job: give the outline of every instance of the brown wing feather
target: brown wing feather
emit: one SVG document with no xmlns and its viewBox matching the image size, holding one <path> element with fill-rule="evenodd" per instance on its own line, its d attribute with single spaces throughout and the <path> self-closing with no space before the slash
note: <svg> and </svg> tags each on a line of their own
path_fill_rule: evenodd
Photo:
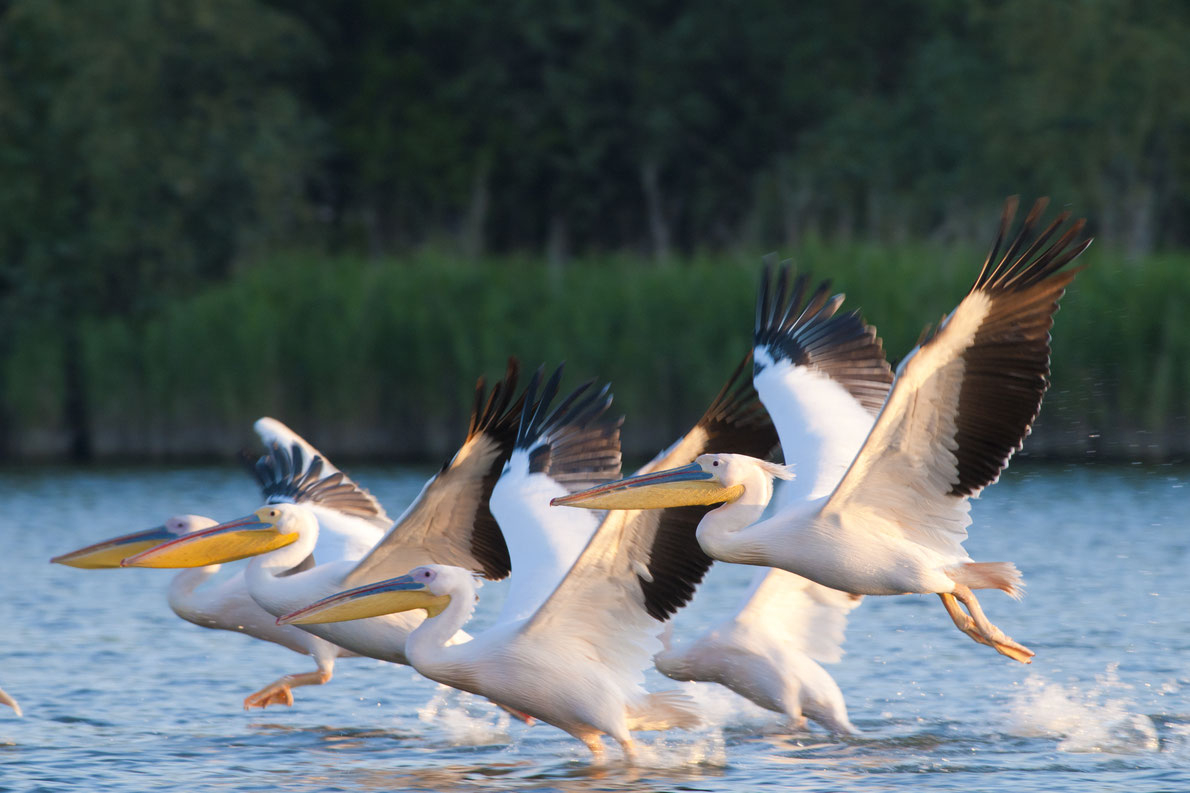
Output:
<svg viewBox="0 0 1190 793">
<path fill-rule="evenodd" d="M 981 293 L 990 299 L 990 307 L 971 344 L 963 354 L 965 368 L 956 417 L 955 453 L 958 464 L 958 479 L 951 491 L 952 496 L 972 495 L 993 482 L 1021 446 L 1039 412 L 1043 396 L 1049 385 L 1050 359 L 1050 333 L 1059 300 L 1078 270 L 1060 271 L 1091 244 L 1091 239 L 1077 240 L 1086 222 L 1079 219 L 1046 249 L 1045 244 L 1070 217 L 1064 211 L 1030 243 L 1023 253 L 1016 255 L 1034 231 L 1047 204 L 1047 198 L 1037 201 L 1003 256 L 995 260 L 1016 209 L 1016 199 L 1009 199 L 1005 206 L 999 233 L 971 293 Z"/>
</svg>

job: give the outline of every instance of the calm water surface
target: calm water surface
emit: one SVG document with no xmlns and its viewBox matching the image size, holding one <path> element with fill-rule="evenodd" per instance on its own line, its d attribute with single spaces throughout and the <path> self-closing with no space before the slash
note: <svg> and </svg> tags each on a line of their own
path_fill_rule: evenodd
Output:
<svg viewBox="0 0 1190 793">
<path fill-rule="evenodd" d="M 144 570 L 84 571 L 47 564 L 51 556 L 111 536 L 155 525 L 177 511 L 228 519 L 258 506 L 252 484 L 235 468 L 49 470 L 0 473 L 0 684 L 26 708 L 22 720 L 0 709 L 0 791 L 282 790 L 286 791 L 377 790 L 843 790 L 1190 791 L 1190 469 L 1168 467 L 1057 468 L 1017 465 L 976 504 L 968 549 L 977 560 L 1014 560 L 1026 574 L 1029 595 L 1019 604 L 996 592 L 982 597 L 991 620 L 1039 654 L 1029 668 L 1006 659 L 958 634 L 936 597 L 869 598 L 850 618 L 846 658 L 832 668 L 862 737 L 840 740 L 815 730 L 790 734 L 775 717 L 713 686 L 690 686 L 712 723 L 698 733 L 643 734 L 642 767 L 592 767 L 581 744 L 546 724 L 526 728 L 479 700 L 439 688 L 410 670 L 367 659 L 340 660 L 330 685 L 297 689 L 295 706 L 246 713 L 241 698 L 283 674 L 313 669 L 311 660 L 241 635 L 195 627 L 172 616 L 163 597 L 171 572 Z M 750 571 L 719 564 L 677 624 L 679 637 L 731 611 Z M 364 468 L 353 471 L 397 515 L 419 488 L 427 470 Z M 481 618 L 498 607 L 503 588 L 491 583 L 482 590 Z"/>
</svg>

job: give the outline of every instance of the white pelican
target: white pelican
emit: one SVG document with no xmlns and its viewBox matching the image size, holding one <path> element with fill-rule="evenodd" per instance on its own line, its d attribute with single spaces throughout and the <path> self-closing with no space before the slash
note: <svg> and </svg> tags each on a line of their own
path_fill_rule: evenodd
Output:
<svg viewBox="0 0 1190 793">
<path fill-rule="evenodd" d="M 988 620 L 971 590 L 996 587 L 1015 597 L 1021 596 L 1021 575 L 1009 562 L 973 562 L 961 546 L 969 523 L 969 499 L 995 480 L 1032 426 L 1048 383 L 1050 330 L 1059 299 L 1077 271 L 1061 269 L 1086 249 L 1091 240 L 1076 241 L 1085 223 L 1079 220 L 1047 248 L 1049 240 L 1070 215 L 1065 212 L 1033 239 L 1046 199 L 1039 200 L 1000 257 L 1017 204 L 1013 198 L 1005 206 L 996 240 L 971 291 L 942 324 L 899 365 L 892 390 L 864 444 L 838 485 L 825 497 L 793 504 L 767 520 L 756 522 L 771 495 L 773 477 L 792 478 L 789 469 L 735 455 L 707 455 L 682 468 L 623 480 L 554 502 L 600 508 L 664 507 L 685 503 L 727 502 L 701 522 L 697 536 L 702 548 L 714 558 L 739 563 L 776 566 L 848 593 L 878 595 L 937 593 L 960 631 L 1014 659 L 1028 664 L 1034 653 L 1005 635 Z"/>
<path fill-rule="evenodd" d="M 243 569 L 222 580 L 212 580 L 222 566 L 212 564 L 180 572 L 172 579 L 167 595 L 170 608 L 180 617 L 202 627 L 241 632 L 314 658 L 317 671 L 286 675 L 244 698 L 245 709 L 273 704 L 293 705 L 292 687 L 325 683 L 331 679 L 335 658 L 356 655 L 351 652 L 301 630 L 276 625 L 275 619 L 251 598 Z M 307 470 L 312 460 L 320 460 L 322 476 L 333 477 L 337 488 L 320 492 L 326 509 L 341 509 L 374 525 L 389 521 L 381 505 L 322 457 L 316 449 L 280 421 L 264 416 L 253 427 L 264 444 L 293 451 L 284 452 L 287 465 Z M 50 562 L 86 569 L 118 568 L 125 557 L 217 525 L 217 521 L 199 515 L 174 515 L 157 527 L 107 540 L 55 557 Z M 315 554 L 342 553 L 344 548 L 367 543 L 368 528 L 358 529 L 354 517 L 321 535 Z M 314 563 L 310 555 L 295 565 L 294 570 L 305 569 Z M 272 497 L 271 482 L 260 479 L 264 497 Z M 379 538 L 380 530 L 376 527 L 369 532 Z M 344 492 L 356 493 L 352 498 L 343 498 Z"/>
<path fill-rule="evenodd" d="M 522 410 L 532 410 L 536 405 L 523 396 L 513 403 L 517 369 L 512 361 L 507 374 L 485 401 L 482 378 L 477 389 L 475 406 L 465 443 L 443 469 L 426 483 L 419 495 L 383 538 L 366 556 L 319 559 L 314 567 L 292 572 L 293 565 L 308 556 L 324 520 L 306 498 L 328 487 L 343 500 L 353 496 L 333 480 L 328 486 L 310 476 L 314 465 L 303 474 L 276 450 L 259 465 L 261 476 L 278 496 L 255 513 L 155 547 L 123 561 L 128 566 L 176 567 L 206 564 L 251 556 L 246 572 L 250 595 L 268 612 L 279 616 L 317 599 L 358 584 L 388 577 L 424 563 L 447 563 L 493 579 L 503 578 L 510 570 L 510 553 L 488 506 L 493 487 L 512 451 Z M 423 621 L 421 614 L 401 613 L 350 623 L 311 626 L 305 629 L 358 654 L 396 663 L 407 663 L 406 636 Z M 576 410 L 595 404 L 600 413 L 611 399 L 595 393 L 576 408 L 571 404 L 590 383 L 565 403 Z M 614 442 L 614 467 L 606 476 L 619 475 L 618 433 Z M 283 493 L 289 493 L 293 503 L 280 502 Z M 459 632 L 453 641 L 467 640 L 467 634 Z"/>
<path fill-rule="evenodd" d="M 16 700 L 0 688 L 0 703 L 8 706 L 12 708 L 17 716 L 19 717 L 23 715 L 22 709 Z"/>
<path fill-rule="evenodd" d="M 780 436 L 785 460 L 799 475 L 778 491 L 777 500 L 781 505 L 829 494 L 859 449 L 887 395 L 893 376 L 874 328 L 866 325 L 857 312 L 837 315 L 843 295 L 830 296 L 828 281 L 807 295 L 809 279 L 803 274 L 789 284 L 790 267 L 782 267 L 774 283 L 767 262 L 758 295 L 754 341 L 754 385 Z M 762 707 L 786 715 L 795 730 L 804 727 L 807 716 L 835 733 L 854 734 L 841 689 L 818 662 L 835 662 L 841 657 L 847 614 L 858 605 L 862 597 L 841 592 L 778 568 L 758 569 L 738 611 L 692 641 L 674 645 L 667 629 L 665 650 L 654 657 L 658 670 L 672 679 L 720 683 Z"/>
<path fill-rule="evenodd" d="M 430 617 L 407 638 L 407 653 L 415 669 L 433 680 L 474 693 L 558 727 L 582 741 L 597 758 L 603 757 L 603 733 L 617 741 L 630 761 L 635 753 L 630 731 L 694 727 L 701 719 L 688 697 L 676 691 L 649 693 L 643 689 L 643 674 L 657 643 L 655 637 L 666 618 L 688 601 L 711 561 L 695 545 L 692 529 L 705 510 L 695 507 L 648 513 L 611 513 L 606 517 L 562 581 L 539 607 L 518 619 L 502 621 L 465 643 L 448 644 L 450 637 L 468 621 L 476 605 L 476 586 L 466 570 L 442 565 L 422 565 L 406 575 L 340 593 L 281 618 L 282 623 L 309 624 L 331 620 L 352 620 L 382 613 L 422 610 Z M 725 446 L 764 454 L 776 445 L 776 435 L 748 383 L 732 391 L 742 365 L 695 428 L 656 461 L 668 464 L 691 459 L 700 452 Z M 565 404 L 543 420 L 537 415 L 523 422 L 522 438 L 549 437 L 549 426 L 565 422 Z M 528 457 L 545 473 L 552 466 L 559 481 L 569 464 L 557 451 L 535 455 L 530 445 Z M 576 462 L 607 453 L 579 436 L 565 452 Z M 542 493 L 533 508 L 544 510 L 548 494 Z"/>
</svg>

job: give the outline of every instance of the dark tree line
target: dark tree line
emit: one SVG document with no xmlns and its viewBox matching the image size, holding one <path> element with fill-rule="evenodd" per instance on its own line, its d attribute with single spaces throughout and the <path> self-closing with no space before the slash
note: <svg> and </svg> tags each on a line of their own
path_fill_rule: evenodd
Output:
<svg viewBox="0 0 1190 793">
<path fill-rule="evenodd" d="M 65 338 L 64 369 L 80 456 L 86 454 L 85 382 L 77 381 L 79 317 L 109 314 L 145 315 L 275 248 L 396 254 L 427 243 L 470 256 L 513 251 L 543 254 L 558 263 L 586 251 L 626 250 L 663 259 L 709 249 L 769 250 L 811 234 L 895 239 L 983 237 L 987 216 L 1007 193 L 1050 194 L 1090 215 L 1101 239 L 1133 254 L 1190 244 L 1190 6 L 1178 0 L 910 0 L 798 3 L 787 0 L 550 0 L 392 0 L 117 0 L 0 0 L 0 365 L 22 334 L 54 328 Z"/>
</svg>

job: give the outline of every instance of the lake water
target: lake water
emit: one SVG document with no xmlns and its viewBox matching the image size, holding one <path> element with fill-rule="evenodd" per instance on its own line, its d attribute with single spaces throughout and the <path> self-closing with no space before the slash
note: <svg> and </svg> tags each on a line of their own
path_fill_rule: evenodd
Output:
<svg viewBox="0 0 1190 793">
<path fill-rule="evenodd" d="M 185 623 L 170 613 L 163 595 L 172 572 L 144 570 L 86 571 L 47 564 L 50 556 L 121 533 L 154 526 L 176 511 L 230 518 L 258 506 L 251 481 L 235 468 L 41 470 L 0 472 L 0 685 L 22 703 L 24 719 L 0 708 L 0 791 L 281 790 L 285 791 L 428 790 L 842 790 L 1183 791 L 1190 786 L 1190 469 L 1171 467 L 1047 467 L 1018 464 L 976 504 L 968 549 L 976 560 L 1014 560 L 1025 573 L 1029 593 L 1021 603 L 991 592 L 981 599 L 993 622 L 1038 653 L 1031 667 L 1009 661 L 957 632 L 936 597 L 869 598 L 851 617 L 844 660 L 829 668 L 843 690 L 860 737 L 837 740 L 818 730 L 790 734 L 773 715 L 709 684 L 689 687 L 706 708 L 711 725 L 698 732 L 642 733 L 642 765 L 593 767 L 583 746 L 552 726 L 513 723 L 487 703 L 441 689 L 409 669 L 366 659 L 341 659 L 328 686 L 296 689 L 294 707 L 243 712 L 242 697 L 285 673 L 312 670 L 312 661 L 274 645 Z M 751 571 L 717 564 L 692 606 L 678 616 L 679 637 L 722 616 L 736 603 Z M 396 515 L 416 492 L 428 471 L 371 467 L 352 470 Z M 481 617 L 499 605 L 501 585 L 484 586 Z M 653 688 L 674 685 L 654 675 Z"/>
</svg>

